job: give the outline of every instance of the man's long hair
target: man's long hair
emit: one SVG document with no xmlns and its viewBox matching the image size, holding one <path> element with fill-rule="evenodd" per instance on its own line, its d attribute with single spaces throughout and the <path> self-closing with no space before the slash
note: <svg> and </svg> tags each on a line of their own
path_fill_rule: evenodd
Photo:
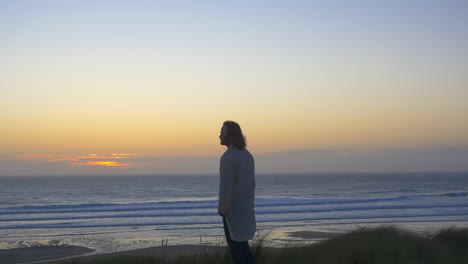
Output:
<svg viewBox="0 0 468 264">
<path fill-rule="evenodd" d="M 235 147 L 240 150 L 244 150 L 246 147 L 246 141 L 239 124 L 233 121 L 226 121 L 222 124 L 227 127 L 227 136 L 231 138 L 231 144 Z"/>
</svg>

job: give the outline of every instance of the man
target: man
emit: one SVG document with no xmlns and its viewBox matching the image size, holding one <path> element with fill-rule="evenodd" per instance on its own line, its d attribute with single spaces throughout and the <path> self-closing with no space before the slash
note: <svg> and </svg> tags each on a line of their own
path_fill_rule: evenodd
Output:
<svg viewBox="0 0 468 264">
<path fill-rule="evenodd" d="M 247 240 L 252 240 L 256 230 L 256 224 L 254 207 L 255 191 L 255 171 L 254 160 L 252 156 L 246 148 L 245 138 L 242 133 L 240 126 L 236 122 L 230 121 L 225 121 L 221 129 L 220 136 L 220 144 L 229 147 L 222 156 L 220 162 L 220 179 L 218 209 L 218 214 L 222 216 L 227 243 L 230 249 L 232 260 L 234 264 L 253 264 L 254 260 Z"/>
</svg>

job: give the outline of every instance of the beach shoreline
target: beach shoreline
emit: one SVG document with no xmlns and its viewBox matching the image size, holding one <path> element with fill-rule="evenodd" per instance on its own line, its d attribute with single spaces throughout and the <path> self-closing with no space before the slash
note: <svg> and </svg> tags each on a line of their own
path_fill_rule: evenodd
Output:
<svg viewBox="0 0 468 264">
<path fill-rule="evenodd" d="M 88 263 L 96 261 L 114 259 L 119 260 L 146 257 L 167 260 L 172 260 L 182 257 L 212 257 L 223 253 L 227 248 L 224 241 L 218 241 L 218 243 L 203 243 L 198 244 L 162 244 L 154 246 L 111 252 L 101 252 L 95 249 L 81 246 L 67 245 L 47 245 L 0 250 L 0 259 L 2 264 L 15 264 L 52 263 L 61 264 L 72 263 Z M 438 247 L 441 237 L 458 237 L 464 234 L 466 227 L 452 227 L 448 229 L 423 233 L 393 225 L 384 225 L 380 226 L 367 227 L 344 233 L 326 232 L 311 230 L 283 230 L 275 234 L 267 233 L 264 237 L 261 231 L 252 242 L 253 248 L 260 241 L 266 241 L 266 243 L 260 243 L 263 252 L 267 254 L 262 256 L 269 258 L 279 256 L 284 250 L 306 248 L 315 245 L 314 249 L 321 248 L 319 241 L 328 240 L 331 244 L 350 243 L 360 243 L 364 241 L 370 241 L 377 236 L 381 237 L 379 241 L 386 241 L 387 246 L 398 247 L 394 242 L 399 239 L 403 243 L 413 240 L 425 243 L 429 241 Z M 286 243 L 284 244 L 269 243 L 277 239 Z"/>
<path fill-rule="evenodd" d="M 43 262 L 45 263 L 49 261 L 65 258 L 69 258 L 95 252 L 95 250 L 91 248 L 81 246 L 67 245 L 53 245 L 49 246 L 40 246 L 19 248 L 7 249 L 0 249 L 0 259 L 2 264 L 30 263 L 36 263 Z"/>
<path fill-rule="evenodd" d="M 65 262 L 72 258 L 78 258 L 85 262 L 94 258 L 106 257 L 116 255 L 160 256 L 171 258 L 187 255 L 192 255 L 201 254 L 205 250 L 225 247 L 224 244 L 215 245 L 215 244 L 183 244 L 179 245 L 155 246 L 128 250 L 124 250 L 111 253 L 101 253 L 91 248 L 81 246 L 69 245 L 60 245 L 27 247 L 10 249 L 0 249 L 0 257 L 2 264 L 25 263 L 56 263 Z M 305 241 L 326 239 L 335 236 L 336 233 L 319 232 L 311 231 L 290 231 L 283 234 L 290 239 L 299 239 Z M 272 246 L 271 250 L 275 250 Z"/>
</svg>

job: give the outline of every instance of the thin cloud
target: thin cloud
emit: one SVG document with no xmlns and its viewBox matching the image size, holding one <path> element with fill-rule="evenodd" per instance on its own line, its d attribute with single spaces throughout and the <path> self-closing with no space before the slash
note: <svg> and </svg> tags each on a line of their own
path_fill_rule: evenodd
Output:
<svg viewBox="0 0 468 264">
<path fill-rule="evenodd" d="M 69 166 L 101 166 L 105 167 L 126 168 L 138 166 L 138 164 L 133 162 L 127 162 L 115 161 L 116 159 L 121 160 L 129 158 L 134 158 L 138 154 L 128 153 L 115 153 L 108 155 L 98 155 L 96 152 L 91 154 L 74 156 L 68 155 L 46 154 L 27 154 L 17 155 L 13 156 L 13 159 L 29 160 L 53 163 L 63 163 Z"/>
<path fill-rule="evenodd" d="M 135 165 L 137 164 L 129 163 L 122 163 L 114 161 L 87 161 L 83 162 L 72 162 L 67 164 L 70 166 L 101 166 L 112 167 L 127 168 Z"/>
<path fill-rule="evenodd" d="M 54 154 L 24 154 L 20 155 L 16 155 L 13 157 L 18 158 L 50 158 L 59 157 L 58 155 Z"/>
<path fill-rule="evenodd" d="M 51 159 L 47 161 L 51 162 L 55 162 L 70 161 L 79 161 L 79 159 L 78 158 L 66 157 L 60 157 L 62 158 Z"/>
</svg>

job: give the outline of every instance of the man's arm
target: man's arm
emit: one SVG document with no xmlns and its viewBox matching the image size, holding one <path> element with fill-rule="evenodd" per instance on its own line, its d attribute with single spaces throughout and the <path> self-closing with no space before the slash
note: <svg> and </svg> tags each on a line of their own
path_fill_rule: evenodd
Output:
<svg viewBox="0 0 468 264">
<path fill-rule="evenodd" d="M 218 214 L 222 216 L 226 215 L 229 209 L 229 205 L 231 201 L 235 170 L 235 163 L 233 159 L 228 157 L 222 157 L 220 164 L 220 184 L 219 189 L 218 210 Z"/>
</svg>

